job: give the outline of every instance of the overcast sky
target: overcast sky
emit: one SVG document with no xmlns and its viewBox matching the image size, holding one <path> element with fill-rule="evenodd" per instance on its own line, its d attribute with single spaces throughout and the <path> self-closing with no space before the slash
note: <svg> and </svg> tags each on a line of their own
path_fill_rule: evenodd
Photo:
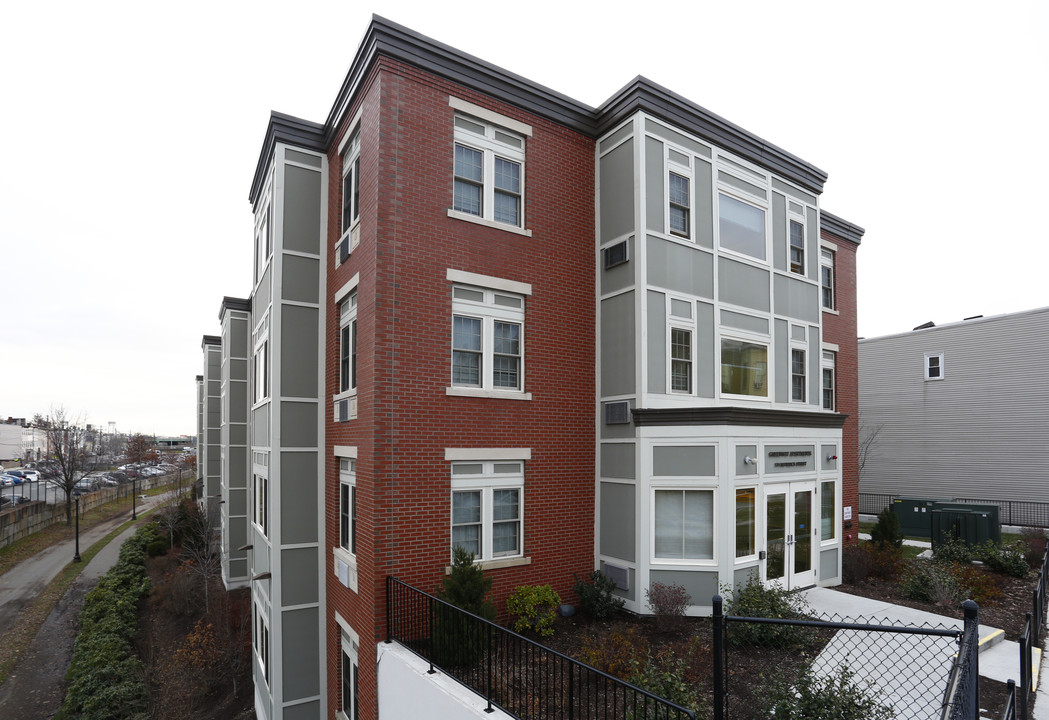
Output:
<svg viewBox="0 0 1049 720">
<path fill-rule="evenodd" d="M 538 2 L 465 6 L 415 1 L 177 2 L 9 2 L 0 13 L 0 132 L 5 142 L 0 172 L 0 416 L 28 417 L 60 405 L 94 423 L 115 422 L 119 430 L 166 434 L 195 433 L 195 375 L 202 373 L 201 335 L 219 333 L 218 313 L 222 296 L 247 297 L 250 291 L 252 221 L 247 196 L 271 109 L 323 123 L 373 12 L 595 107 L 637 75 L 644 75 L 830 173 L 820 206 L 867 229 L 859 255 L 859 333 L 867 337 L 901 332 L 932 319 L 937 324 L 1049 305 L 1046 289 L 1049 232 L 1041 217 L 1049 191 L 1046 97 L 1049 84 L 1049 2 L 993 2 L 646 2 L 596 14 L 597 3 Z"/>
</svg>

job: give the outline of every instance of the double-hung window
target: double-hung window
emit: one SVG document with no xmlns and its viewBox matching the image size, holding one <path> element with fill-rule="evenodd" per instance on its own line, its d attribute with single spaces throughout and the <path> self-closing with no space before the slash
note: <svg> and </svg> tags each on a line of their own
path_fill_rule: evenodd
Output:
<svg viewBox="0 0 1049 720">
<path fill-rule="evenodd" d="M 269 671 L 270 661 L 270 632 L 264 611 L 259 603 L 253 603 L 255 618 L 253 630 L 254 649 L 258 662 L 261 667 L 264 678 L 268 684 L 270 675 Z"/>
<path fill-rule="evenodd" d="M 835 375 L 836 353 L 832 351 L 822 351 L 821 370 L 821 377 L 822 405 L 823 409 L 831 410 L 835 410 Z"/>
<path fill-rule="evenodd" d="M 265 475 L 254 474 L 253 485 L 255 497 L 254 508 L 254 521 L 264 537 L 268 535 L 269 502 L 268 491 L 268 479 Z"/>
<path fill-rule="evenodd" d="M 714 545 L 713 490 L 666 489 L 654 491 L 653 554 L 656 559 L 679 559 L 710 560 L 714 559 Z"/>
<path fill-rule="evenodd" d="M 789 269 L 793 273 L 805 275 L 805 226 L 803 222 L 795 219 L 789 219 Z"/>
<path fill-rule="evenodd" d="M 691 159 L 688 155 L 667 147 L 667 161 L 669 168 L 667 186 L 668 210 L 667 221 L 670 234 L 687 239 L 692 237 L 691 196 Z"/>
<path fill-rule="evenodd" d="M 798 349 L 791 349 L 791 402 L 806 402 L 806 351 Z"/>
<path fill-rule="evenodd" d="M 345 262 L 352 250 L 360 243 L 360 212 L 361 136 L 359 124 L 343 142 L 340 152 L 342 171 L 341 233 L 339 243 L 339 262 Z"/>
<path fill-rule="evenodd" d="M 944 376 L 944 356 L 942 352 L 938 354 L 926 354 L 924 363 L 925 367 L 925 380 L 942 380 Z"/>
<path fill-rule="evenodd" d="M 668 304 L 669 324 L 668 328 L 669 350 L 669 389 L 671 393 L 693 394 L 694 384 L 694 315 L 693 304 L 688 301 L 670 297 Z"/>
<path fill-rule="evenodd" d="M 253 376 L 254 402 L 257 403 L 269 397 L 269 362 L 268 339 L 258 343 L 255 349 L 253 360 Z"/>
<path fill-rule="evenodd" d="M 524 296 L 495 289 L 455 284 L 453 288 L 451 382 L 453 387 L 500 392 L 519 392 L 523 391 L 524 359 Z"/>
<path fill-rule="evenodd" d="M 340 458 L 340 490 L 339 517 L 340 547 L 345 551 L 355 556 L 357 551 L 358 522 L 357 513 L 356 458 Z"/>
<path fill-rule="evenodd" d="M 340 628 L 340 649 L 341 681 L 339 709 L 337 717 L 341 720 L 357 720 L 359 716 L 359 665 L 358 661 L 359 647 L 354 637 L 348 636 L 346 631 Z"/>
<path fill-rule="evenodd" d="M 523 461 L 476 461 L 472 462 L 453 462 L 451 468 L 451 548 L 461 547 L 480 561 L 487 561 L 521 557 L 523 552 Z"/>
<path fill-rule="evenodd" d="M 834 265 L 835 255 L 833 251 L 825 248 L 821 249 L 821 304 L 824 309 L 833 310 L 835 308 Z"/>
<path fill-rule="evenodd" d="M 453 212 L 516 228 L 523 228 L 523 205 L 525 140 L 524 135 L 484 119 L 456 112 L 454 123 L 454 157 Z"/>
<path fill-rule="evenodd" d="M 354 391 L 357 387 L 357 293 L 354 289 L 340 304 L 340 382 L 339 389 L 340 393 Z"/>
</svg>

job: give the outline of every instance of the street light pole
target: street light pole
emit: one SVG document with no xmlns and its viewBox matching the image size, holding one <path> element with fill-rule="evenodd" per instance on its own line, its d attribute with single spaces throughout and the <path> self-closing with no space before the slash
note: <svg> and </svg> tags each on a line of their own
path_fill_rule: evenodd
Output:
<svg viewBox="0 0 1049 720">
<path fill-rule="evenodd" d="M 81 562 L 81 558 L 79 550 L 79 495 L 75 498 L 76 508 L 76 518 L 75 541 L 75 552 L 73 562 L 77 563 Z"/>
<path fill-rule="evenodd" d="M 136 503 L 137 499 L 137 478 L 133 478 L 133 511 L 132 520 L 137 519 L 137 507 Z"/>
</svg>

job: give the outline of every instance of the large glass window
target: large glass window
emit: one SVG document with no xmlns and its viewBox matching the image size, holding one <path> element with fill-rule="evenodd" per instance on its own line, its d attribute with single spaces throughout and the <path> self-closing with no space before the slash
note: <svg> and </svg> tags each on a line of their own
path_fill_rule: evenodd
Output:
<svg viewBox="0 0 1049 720">
<path fill-rule="evenodd" d="M 736 542 L 735 557 L 739 558 L 754 555 L 756 551 L 755 542 L 756 492 L 754 488 L 736 489 L 736 500 L 735 504 L 736 516 Z"/>
<path fill-rule="evenodd" d="M 522 213 L 524 156 L 524 138 L 497 125 L 462 115 L 455 115 L 455 134 L 453 211 L 520 228 L 523 224 Z"/>
<path fill-rule="evenodd" d="M 713 559 L 713 490 L 656 490 L 655 494 L 654 511 L 654 558 L 675 559 Z"/>
<path fill-rule="evenodd" d="M 475 556 L 479 561 L 521 556 L 522 552 L 523 524 L 522 496 L 523 490 L 523 466 L 521 462 L 480 461 L 476 462 L 457 462 L 452 464 L 452 505 L 451 510 L 452 548 L 461 547 Z"/>
<path fill-rule="evenodd" d="M 766 259 L 765 211 L 758 207 L 742 201 L 723 193 L 719 193 L 719 241 L 720 247 L 762 260 Z"/>
<path fill-rule="evenodd" d="M 744 341 L 722 339 L 721 356 L 722 394 L 729 394 L 762 397 L 768 397 L 767 368 L 767 349 L 765 345 Z"/>
<path fill-rule="evenodd" d="M 836 536 L 836 481 L 826 481 L 821 483 L 821 540 L 825 541 L 830 540 L 834 540 Z"/>
<path fill-rule="evenodd" d="M 489 289 L 455 285 L 453 289 L 452 347 L 452 385 L 493 390 L 521 390 L 523 386 L 523 338 L 524 300 L 522 296 Z"/>
</svg>

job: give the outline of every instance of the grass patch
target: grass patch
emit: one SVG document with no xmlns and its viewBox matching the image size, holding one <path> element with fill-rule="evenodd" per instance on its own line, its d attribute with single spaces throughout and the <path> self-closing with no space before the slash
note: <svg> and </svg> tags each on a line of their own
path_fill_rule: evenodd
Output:
<svg viewBox="0 0 1049 720">
<path fill-rule="evenodd" d="M 68 563 L 37 597 L 30 603 L 14 621 L 10 629 L 0 637 L 0 685 L 6 682 L 10 674 L 25 651 L 29 646 L 52 611 L 85 567 L 101 550 L 121 533 L 139 521 L 130 519 L 120 525 L 81 554 L 82 563 Z M 158 508 L 154 508 L 139 515 L 139 520 L 154 512 Z M 71 529 L 68 537 L 72 537 Z"/>
</svg>

